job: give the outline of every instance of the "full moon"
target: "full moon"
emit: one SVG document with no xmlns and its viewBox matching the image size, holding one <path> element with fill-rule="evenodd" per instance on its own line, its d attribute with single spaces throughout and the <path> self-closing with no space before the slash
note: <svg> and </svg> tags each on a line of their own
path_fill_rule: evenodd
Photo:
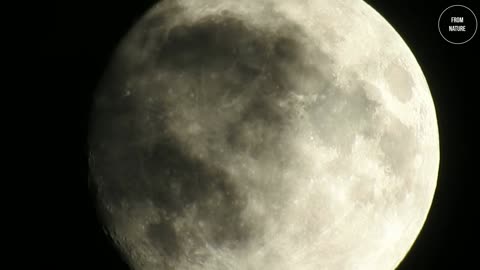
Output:
<svg viewBox="0 0 480 270">
<path fill-rule="evenodd" d="M 246 270 L 393 269 L 398 266 L 413 244 L 425 221 L 433 199 L 439 165 L 439 139 L 434 104 L 425 78 L 410 49 L 392 27 L 372 8 L 361 0 L 164 0 L 152 7 L 132 28 L 119 45 L 94 97 L 89 137 L 91 183 L 106 230 L 132 268 L 138 270 Z"/>
</svg>

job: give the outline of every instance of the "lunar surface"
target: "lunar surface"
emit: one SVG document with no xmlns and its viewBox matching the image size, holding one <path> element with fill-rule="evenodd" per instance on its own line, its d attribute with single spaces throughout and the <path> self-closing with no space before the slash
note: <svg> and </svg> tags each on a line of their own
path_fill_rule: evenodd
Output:
<svg viewBox="0 0 480 270">
<path fill-rule="evenodd" d="M 359 0 L 204 0 L 166 0 L 158 3 L 131 29 L 119 46 L 95 95 L 89 139 L 91 182 L 106 229 L 132 268 L 138 270 L 281 270 L 394 269 L 402 260 L 414 242 L 426 219 L 435 191 L 439 162 L 439 142 L 435 109 L 427 83 L 419 66 L 406 44 L 390 25 L 371 7 Z"/>
</svg>

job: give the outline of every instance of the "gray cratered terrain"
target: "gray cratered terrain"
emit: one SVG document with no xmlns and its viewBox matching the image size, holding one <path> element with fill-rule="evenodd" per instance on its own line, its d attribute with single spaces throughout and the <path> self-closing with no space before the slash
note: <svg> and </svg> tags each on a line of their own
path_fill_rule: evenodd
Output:
<svg viewBox="0 0 480 270">
<path fill-rule="evenodd" d="M 156 5 L 134 27 L 121 44 L 95 96 L 90 136 L 92 182 L 102 217 L 109 232 L 132 267 L 141 270 L 201 270 L 240 269 L 285 270 L 352 269 L 393 269 L 403 258 L 415 239 L 426 217 L 434 193 L 439 156 L 435 113 L 428 88 L 418 65 L 403 41 L 381 17 L 361 1 L 234 1 L 167 0 Z"/>
</svg>

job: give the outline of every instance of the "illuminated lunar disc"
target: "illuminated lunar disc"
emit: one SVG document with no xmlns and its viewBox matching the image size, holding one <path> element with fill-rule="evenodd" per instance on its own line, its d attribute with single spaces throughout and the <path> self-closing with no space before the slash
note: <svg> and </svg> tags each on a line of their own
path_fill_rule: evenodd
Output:
<svg viewBox="0 0 480 270">
<path fill-rule="evenodd" d="M 428 85 L 416 60 L 403 40 L 381 16 L 362 1 L 298 0 L 287 1 L 259 0 L 186 0 L 172 1 L 166 0 L 153 7 L 132 29 L 119 46 L 95 97 L 90 136 L 92 181 L 106 228 L 134 270 L 245 270 L 394 269 L 408 252 L 424 223 L 431 204 L 436 184 L 439 161 L 439 141 L 435 111 Z"/>
</svg>

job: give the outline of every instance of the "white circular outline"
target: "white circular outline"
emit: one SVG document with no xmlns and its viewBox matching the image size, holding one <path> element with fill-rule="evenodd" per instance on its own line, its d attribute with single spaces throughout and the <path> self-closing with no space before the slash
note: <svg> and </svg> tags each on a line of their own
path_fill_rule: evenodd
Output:
<svg viewBox="0 0 480 270">
<path fill-rule="evenodd" d="M 463 5 L 452 5 L 448 7 L 440 14 L 440 16 L 438 20 L 438 29 L 440 34 L 444 40 L 450 43 L 455 45 L 459 45 L 464 44 L 471 40 L 475 35 L 478 29 L 478 21 L 476 16 L 474 12 L 469 8 Z M 475 19 L 476 25 L 475 30 L 472 36 L 467 40 L 463 42 L 459 43 L 454 42 L 450 41 L 446 38 L 444 36 L 441 31 L 440 26 L 440 21 L 444 13 L 444 12 L 453 7 L 456 7 L 454 6 L 459 6 L 465 8 L 470 11 L 473 15 Z"/>
</svg>

